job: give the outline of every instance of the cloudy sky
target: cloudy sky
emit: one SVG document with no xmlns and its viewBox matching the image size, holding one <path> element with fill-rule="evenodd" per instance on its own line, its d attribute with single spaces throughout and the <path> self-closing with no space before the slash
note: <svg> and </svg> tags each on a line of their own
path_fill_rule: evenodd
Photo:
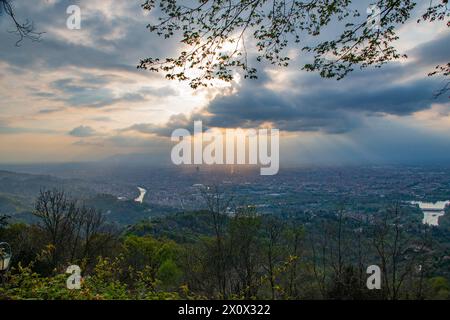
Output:
<svg viewBox="0 0 450 320">
<path fill-rule="evenodd" d="M 374 70 L 357 71 L 340 81 L 322 79 L 316 75 L 299 70 L 306 57 L 297 55 L 295 48 L 290 48 L 294 61 L 288 69 L 280 69 L 259 65 L 259 80 L 238 80 L 230 84 L 218 83 L 214 88 L 193 90 L 185 83 L 166 80 L 160 75 L 136 69 L 140 59 L 151 56 L 170 56 L 182 49 L 176 41 L 165 41 L 147 31 L 146 25 L 156 18 L 140 9 L 140 1 L 39 0 L 33 1 L 15 0 L 14 4 L 19 18 L 31 17 L 39 31 L 45 31 L 41 42 L 24 41 L 16 48 L 17 36 L 7 31 L 13 29 L 8 17 L 0 15 L 0 163 L 98 160 L 120 154 L 149 154 L 170 158 L 170 143 L 167 137 L 173 129 L 180 127 L 191 129 L 194 120 L 201 119 L 210 127 L 225 128 L 271 126 L 282 130 L 280 161 L 285 164 L 408 163 L 441 163 L 450 161 L 450 106 L 448 95 L 435 100 L 432 93 L 444 86 L 444 79 L 426 77 L 436 65 L 448 62 L 450 55 L 450 30 L 441 24 L 416 24 L 416 17 L 399 29 L 400 39 L 396 46 L 410 57 Z M 78 4 L 82 11 L 81 31 L 66 29 L 66 7 L 71 4 Z"/>
</svg>

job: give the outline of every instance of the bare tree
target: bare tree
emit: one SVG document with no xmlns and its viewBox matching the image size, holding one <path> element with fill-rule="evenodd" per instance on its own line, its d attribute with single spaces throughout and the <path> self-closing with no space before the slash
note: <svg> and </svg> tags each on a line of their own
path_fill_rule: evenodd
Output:
<svg viewBox="0 0 450 320">
<path fill-rule="evenodd" d="M 4 227 L 8 224 L 8 220 L 10 217 L 6 215 L 0 215 L 0 229 Z"/>
<path fill-rule="evenodd" d="M 421 258 L 427 250 L 428 242 L 421 238 L 418 239 L 412 236 L 412 226 L 410 226 L 399 203 L 397 203 L 383 213 L 376 219 L 373 232 L 372 243 L 378 257 L 382 274 L 382 290 L 385 298 L 393 300 L 401 299 L 401 293 L 407 277 L 416 272 L 418 268 L 425 267 L 420 265 Z"/>
<path fill-rule="evenodd" d="M 230 260 L 232 265 L 233 271 L 231 279 L 234 293 L 247 299 L 255 298 L 261 285 L 261 279 L 263 275 L 261 247 L 262 245 L 260 235 L 261 218 L 257 213 L 255 207 L 249 206 L 242 206 L 236 210 L 235 214 L 231 219 L 229 229 L 229 244 Z"/>
<path fill-rule="evenodd" d="M 330 240 L 327 230 L 325 222 L 321 220 L 320 225 L 320 232 L 314 231 L 309 233 L 309 240 L 312 256 L 312 268 L 313 274 L 321 295 L 325 298 L 327 294 L 327 276 L 329 272 L 327 257 L 327 251 L 329 246 Z"/>
<path fill-rule="evenodd" d="M 84 205 L 76 208 L 74 215 L 70 216 L 71 233 L 71 239 L 70 243 L 72 248 L 70 257 L 71 261 L 86 259 L 91 260 L 111 242 L 115 236 L 115 231 L 107 226 L 104 215 L 99 211 L 93 208 L 89 208 Z"/>
<path fill-rule="evenodd" d="M 287 296 L 290 298 L 298 298 L 300 293 L 298 282 L 298 270 L 304 249 L 303 247 L 304 237 L 305 231 L 303 226 L 294 223 L 292 226 L 288 227 L 286 231 L 287 248 L 288 258 L 287 271 L 288 275 Z"/>
<path fill-rule="evenodd" d="M 201 194 L 212 220 L 215 237 L 215 252 L 216 258 L 214 262 L 215 266 L 215 272 L 221 297 L 224 299 L 228 296 L 227 283 L 228 282 L 227 275 L 227 255 L 225 245 L 225 231 L 226 213 L 232 202 L 232 197 L 226 197 L 224 193 L 220 191 L 219 186 L 207 186 L 201 190 Z"/>
<path fill-rule="evenodd" d="M 70 227 L 70 221 L 69 217 L 74 214 L 73 210 L 75 210 L 75 204 L 70 202 L 63 191 L 52 190 L 54 191 L 47 190 L 45 191 L 41 190 L 39 195 L 36 201 L 34 215 L 41 219 L 42 224 L 42 228 L 49 238 L 50 243 L 53 247 L 51 259 L 52 267 L 56 267 L 56 266 L 60 260 L 63 248 L 63 243 L 68 239 L 69 235 L 68 231 Z"/>
<path fill-rule="evenodd" d="M 264 223 L 264 228 L 266 233 L 267 239 L 264 247 L 265 255 L 265 262 L 264 266 L 269 280 L 271 293 L 271 299 L 274 300 L 276 296 L 275 293 L 276 282 L 277 264 L 282 260 L 280 256 L 281 256 L 280 248 L 282 232 L 283 232 L 283 225 L 277 219 L 270 217 Z"/>
<path fill-rule="evenodd" d="M 450 91 L 450 79 L 449 81 L 450 73 L 450 63 L 449 63 L 445 65 L 438 65 L 433 72 L 429 73 L 429 76 L 442 76 L 444 80 L 444 84 L 441 89 L 440 89 L 434 93 L 435 98 L 436 98 L 444 94 L 449 91 Z"/>
<path fill-rule="evenodd" d="M 88 208 L 84 206 L 78 206 L 76 201 L 68 199 L 64 191 L 52 190 L 41 191 L 36 201 L 35 209 L 33 214 L 41 219 L 41 227 L 49 242 L 52 247 L 51 254 L 51 262 L 53 269 L 63 262 L 73 262 L 85 259 L 89 262 L 111 244 L 116 236 L 114 230 L 108 227 L 102 213 L 92 208 Z"/>
<path fill-rule="evenodd" d="M 12 4 L 12 0 L 0 0 L 0 14 L 5 13 L 11 19 L 15 29 L 10 32 L 14 33 L 18 35 L 19 39 L 16 43 L 16 46 L 20 46 L 23 39 L 28 39 L 34 41 L 40 41 L 43 32 L 39 32 L 35 31 L 33 22 L 27 19 L 23 22 L 19 21 L 17 17 L 14 9 Z"/>
</svg>

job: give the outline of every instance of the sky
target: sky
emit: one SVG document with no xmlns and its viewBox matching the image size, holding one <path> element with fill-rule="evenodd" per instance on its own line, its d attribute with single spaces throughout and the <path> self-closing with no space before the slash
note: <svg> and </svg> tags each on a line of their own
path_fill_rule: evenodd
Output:
<svg viewBox="0 0 450 320">
<path fill-rule="evenodd" d="M 450 162 L 450 106 L 448 94 L 436 99 L 432 95 L 444 85 L 444 79 L 426 76 L 438 64 L 447 63 L 450 55 L 450 29 L 441 24 L 415 23 L 422 8 L 417 8 L 409 22 L 399 28 L 400 40 L 394 45 L 409 58 L 394 62 L 377 69 L 357 70 L 341 81 L 322 79 L 318 75 L 301 71 L 300 67 L 307 57 L 298 54 L 299 50 L 294 47 L 289 48 L 293 62 L 287 69 L 258 64 L 258 80 L 243 80 L 238 77 L 231 83 L 217 83 L 213 88 L 191 89 L 187 83 L 167 80 L 161 75 L 137 69 L 140 59 L 152 56 L 172 56 L 182 49 L 176 39 L 164 40 L 149 32 L 145 26 L 157 18 L 140 8 L 141 1 L 36 0 L 32 2 L 15 0 L 14 4 L 19 19 L 31 18 L 37 30 L 45 32 L 40 42 L 23 41 L 19 47 L 15 46 L 17 36 L 9 32 L 13 27 L 7 16 L 0 16 L 0 163 L 47 162 L 70 162 L 108 159 L 117 155 L 146 154 L 157 159 L 170 159 L 170 133 L 177 128 L 192 129 L 194 120 L 202 120 L 208 127 L 231 128 L 256 128 L 268 125 L 281 130 L 280 162 L 287 165 L 323 164 L 442 163 Z M 66 9 L 71 3 L 81 7 L 82 21 L 80 30 L 68 30 Z"/>
</svg>

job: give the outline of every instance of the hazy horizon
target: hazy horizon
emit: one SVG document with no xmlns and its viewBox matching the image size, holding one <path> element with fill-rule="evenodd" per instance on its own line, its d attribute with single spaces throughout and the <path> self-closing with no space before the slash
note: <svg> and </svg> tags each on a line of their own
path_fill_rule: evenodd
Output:
<svg viewBox="0 0 450 320">
<path fill-rule="evenodd" d="M 450 49 L 450 35 L 445 26 L 426 23 L 417 24 L 415 19 L 427 4 L 420 5 L 413 12 L 413 17 L 398 30 L 400 39 L 394 45 L 409 58 L 388 63 L 380 69 L 356 70 L 340 81 L 328 80 L 302 70 L 294 63 L 286 69 L 258 63 L 258 80 L 237 79 L 230 83 L 217 82 L 216 87 L 193 90 L 186 83 L 167 80 L 161 75 L 135 69 L 140 59 L 154 55 L 175 54 L 181 47 L 176 40 L 164 41 L 147 31 L 146 25 L 155 19 L 154 13 L 144 14 L 138 3 L 81 1 L 77 3 L 82 9 L 82 26 L 80 30 L 66 29 L 66 2 L 39 0 L 31 6 L 19 1 L 14 4 L 21 17 L 31 17 L 38 31 L 44 32 L 41 42 L 22 41 L 20 47 L 15 46 L 16 34 L 6 32 L 11 28 L 11 21 L 0 16 L 0 107 L 2 111 L 0 118 L 0 163 L 97 161 L 117 155 L 150 154 L 163 164 L 169 159 L 171 144 L 169 137 L 174 128 L 192 129 L 193 120 L 201 120 L 210 127 L 225 128 L 255 128 L 266 126 L 281 129 L 280 165 L 304 165 L 410 163 L 444 163 L 450 160 L 450 104 L 446 94 L 435 100 L 432 94 L 443 86 L 442 78 L 426 76 L 437 64 L 446 63 Z M 329 27 L 323 37 L 334 33 Z M 294 61 L 297 56 L 294 49 L 290 48 Z M 250 58 L 254 60 L 254 52 L 249 52 Z"/>
</svg>

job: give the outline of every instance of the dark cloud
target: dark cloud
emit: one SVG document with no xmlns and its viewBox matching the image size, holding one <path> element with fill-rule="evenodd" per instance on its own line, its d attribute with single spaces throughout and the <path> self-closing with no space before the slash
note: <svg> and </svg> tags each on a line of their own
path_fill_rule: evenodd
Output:
<svg viewBox="0 0 450 320">
<path fill-rule="evenodd" d="M 57 92 L 38 92 L 33 94 L 36 96 L 45 97 L 51 100 L 63 102 L 69 106 L 74 107 L 100 108 L 109 106 L 120 103 L 132 103 L 146 101 L 154 97 L 161 98 L 177 94 L 174 90 L 168 87 L 156 88 L 145 86 L 133 92 L 128 92 L 118 96 L 111 90 L 100 85 L 106 80 L 100 78 L 98 82 L 90 76 L 78 80 L 67 78 L 57 80 L 52 82 L 51 87 Z"/>
<path fill-rule="evenodd" d="M 42 109 L 37 112 L 39 114 L 52 114 L 64 111 L 67 108 L 63 107 L 59 107 L 61 108 L 46 108 Z"/>
<path fill-rule="evenodd" d="M 363 125 L 371 117 L 380 117 L 386 115 L 407 116 L 419 111 L 429 109 L 433 103 L 444 103 L 448 101 L 447 97 L 433 98 L 433 92 L 441 86 L 440 80 L 427 77 L 428 71 L 432 70 L 434 63 L 441 62 L 449 51 L 450 37 L 446 35 L 438 39 L 433 40 L 413 50 L 411 60 L 407 63 L 393 62 L 379 69 L 356 71 L 343 80 L 339 81 L 323 79 L 316 75 L 303 72 L 296 72 L 294 77 L 287 79 L 282 88 L 279 83 L 277 89 L 270 89 L 274 81 L 261 68 L 259 80 L 253 81 L 244 81 L 234 94 L 225 94 L 217 96 L 201 112 L 195 112 L 188 117 L 171 118 L 164 127 L 145 124 L 139 124 L 129 128 L 140 132 L 168 135 L 176 128 L 192 126 L 193 120 L 202 120 L 207 127 L 257 127 L 267 122 L 272 122 L 274 127 L 287 131 L 318 131 L 332 134 L 349 132 Z M 421 64 L 415 63 L 419 59 Z"/>
<path fill-rule="evenodd" d="M 120 131 L 124 132 L 129 131 L 133 131 L 142 133 L 147 134 L 153 134 L 161 136 L 170 136 L 173 130 L 177 128 L 186 128 L 192 126 L 191 119 L 184 114 L 177 114 L 170 117 L 168 122 L 164 125 L 156 125 L 148 123 L 139 123 L 123 129 Z M 195 120 L 200 120 L 196 118 Z"/>
<path fill-rule="evenodd" d="M 17 11 L 23 19 L 32 17 L 36 30 L 43 32 L 50 31 L 42 35 L 42 42 L 32 42 L 24 39 L 19 50 L 15 45 L 18 39 L 16 34 L 7 32 L 13 27 L 9 19 L 0 19 L 0 42 L 2 46 L 0 53 L 0 59 L 20 68 L 29 68 L 50 70 L 65 67 L 72 67 L 92 69 L 117 70 L 135 73 L 146 74 L 151 78 L 153 74 L 137 69 L 140 59 L 145 58 L 149 55 L 163 56 L 175 50 L 177 43 L 169 41 L 160 41 L 156 35 L 150 33 L 147 28 L 148 20 L 143 17 L 139 2 L 122 3 L 116 10 L 123 9 L 122 15 L 116 15 L 113 20 L 107 13 L 96 11 L 89 11 L 83 2 L 78 3 L 82 11 L 82 29 L 69 31 L 66 27 L 66 9 L 69 4 L 65 1 L 59 1 L 55 4 L 41 3 L 35 3 L 31 7 L 25 2 L 15 4 Z M 65 39 L 54 37 L 52 31 L 60 29 L 76 39 L 80 32 L 85 32 L 91 41 L 79 43 Z M 115 32 L 121 33 L 119 38 L 111 36 Z M 149 48 L 148 43 L 159 43 Z"/>
<path fill-rule="evenodd" d="M 449 62 L 450 45 L 450 34 L 448 32 L 435 39 L 429 41 L 424 44 L 413 49 L 408 52 L 407 53 L 409 57 L 415 60 L 415 63 L 426 65 L 433 65 L 444 64 Z"/>
<path fill-rule="evenodd" d="M 254 128 L 268 122 L 273 123 L 274 127 L 286 131 L 318 131 L 335 134 L 348 132 L 363 125 L 368 117 L 378 117 L 386 114 L 404 116 L 429 108 L 432 104 L 438 102 L 433 98 L 432 93 L 438 82 L 432 79 L 414 81 L 404 84 L 379 85 L 374 88 L 361 86 L 355 83 L 352 89 L 340 88 L 338 82 L 329 82 L 332 86 L 320 85 L 328 82 L 324 80 L 316 81 L 317 87 L 313 89 L 299 92 L 281 92 L 268 89 L 265 82 L 250 83 L 246 81 L 236 94 L 230 95 L 221 95 L 212 100 L 206 108 L 200 112 L 196 112 L 187 117 L 183 115 L 172 116 L 165 126 L 157 126 L 150 124 L 137 124 L 127 129 L 141 132 L 169 136 L 174 129 L 191 127 L 194 120 L 202 120 L 205 126 L 226 128 L 231 127 Z M 374 84 L 378 79 L 374 78 Z"/>
<path fill-rule="evenodd" d="M 276 127 L 289 131 L 321 131 L 329 133 L 344 133 L 361 125 L 366 117 L 383 114 L 406 115 L 428 108 L 433 103 L 432 94 L 441 84 L 432 79 L 398 81 L 416 72 L 419 67 L 430 66 L 430 70 L 436 64 L 446 60 L 450 49 L 450 35 L 446 34 L 407 52 L 414 63 L 403 64 L 395 63 L 384 66 L 381 70 L 354 72 L 342 81 L 324 80 L 315 75 L 297 72 L 297 78 L 290 79 L 283 90 L 271 90 L 268 86 L 272 80 L 263 70 L 263 65 L 259 64 L 259 81 L 244 81 L 236 94 L 217 96 L 201 113 L 197 112 L 184 119 L 171 118 L 165 127 L 146 124 L 138 124 L 126 129 L 168 136 L 173 128 L 180 127 L 197 119 L 205 121 L 205 125 L 221 127 L 254 127 L 266 122 L 273 122 Z M 148 56 L 168 55 L 175 50 L 176 41 L 161 41 L 146 29 L 147 20 L 139 16 L 143 13 L 138 4 L 125 4 L 125 14 L 111 19 L 102 13 L 84 12 L 81 30 L 89 32 L 89 38 L 94 44 L 79 44 L 45 34 L 42 43 L 24 43 L 24 47 L 19 50 L 13 46 L 14 36 L 0 31 L 0 41 L 5 44 L 5 50 L 0 51 L 0 59 L 20 69 L 36 67 L 48 70 L 71 66 L 87 68 L 136 72 L 135 67 L 140 58 Z M 83 74 L 79 81 L 69 78 L 54 81 L 51 85 L 57 92 L 36 92 L 36 96 L 65 102 L 68 106 L 100 108 L 123 102 L 136 102 L 145 101 L 150 97 L 164 97 L 178 94 L 168 87 L 158 88 L 148 87 L 116 97 L 105 85 L 117 80 L 111 74 L 97 75 Z M 68 5 L 62 1 L 52 5 L 39 5 L 40 11 L 18 4 L 23 16 L 33 16 L 37 27 L 65 28 L 65 10 Z M 121 37 L 111 37 L 114 31 L 120 31 Z M 28 47 L 34 51 L 30 56 Z"/>
<path fill-rule="evenodd" d="M 75 137 L 88 137 L 97 136 L 98 134 L 96 130 L 89 126 L 85 126 L 81 125 L 81 126 L 75 128 L 71 130 L 68 134 Z"/>
</svg>

